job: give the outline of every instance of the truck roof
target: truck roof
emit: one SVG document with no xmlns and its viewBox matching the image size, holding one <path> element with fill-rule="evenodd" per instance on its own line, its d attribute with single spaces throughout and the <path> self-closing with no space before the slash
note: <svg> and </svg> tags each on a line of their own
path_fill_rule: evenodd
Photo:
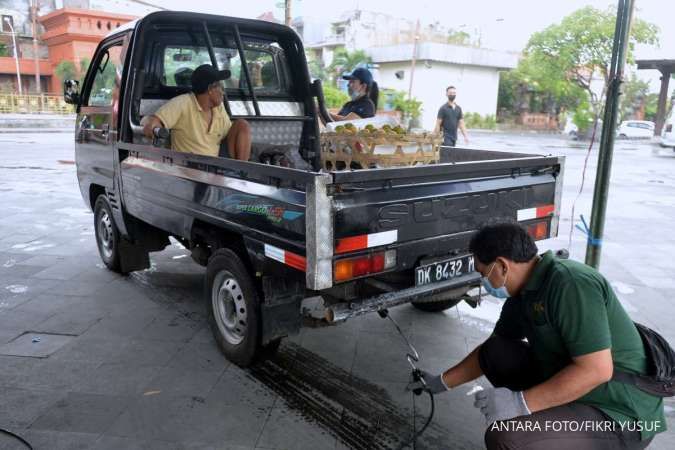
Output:
<svg viewBox="0 0 675 450">
<path fill-rule="evenodd" d="M 165 19 L 172 20 L 199 19 L 209 21 L 224 21 L 235 24 L 247 25 L 252 28 L 273 33 L 284 34 L 292 33 L 297 35 L 293 29 L 285 25 L 262 20 L 241 18 L 183 11 L 168 11 L 158 11 L 150 13 L 145 16 L 126 23 L 108 33 L 105 38 L 106 39 L 115 35 L 124 33 L 135 28 L 139 24 L 151 20 Z"/>
</svg>

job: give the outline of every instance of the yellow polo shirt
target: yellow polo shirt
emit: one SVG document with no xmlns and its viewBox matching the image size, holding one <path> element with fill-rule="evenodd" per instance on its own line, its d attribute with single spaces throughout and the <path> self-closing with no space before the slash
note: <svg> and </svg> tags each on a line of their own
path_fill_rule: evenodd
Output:
<svg viewBox="0 0 675 450">
<path fill-rule="evenodd" d="M 201 115 L 202 110 L 193 92 L 176 96 L 161 107 L 153 114 L 160 119 L 166 128 L 171 129 L 171 141 L 172 149 L 178 151 L 218 157 L 220 144 L 227 134 L 231 126 L 231 121 L 222 104 L 212 109 L 212 121 L 210 129 L 207 129 L 207 124 Z"/>
</svg>

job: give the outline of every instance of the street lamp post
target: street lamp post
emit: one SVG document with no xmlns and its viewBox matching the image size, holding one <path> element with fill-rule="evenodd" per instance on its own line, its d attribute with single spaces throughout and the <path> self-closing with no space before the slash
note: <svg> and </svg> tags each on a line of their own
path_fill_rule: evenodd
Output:
<svg viewBox="0 0 675 450">
<path fill-rule="evenodd" d="M 20 71 L 18 55 L 18 50 L 16 42 L 16 34 L 11 22 L 7 16 L 4 19 L 11 31 L 14 50 L 14 53 L 16 69 L 18 87 L 19 95 L 22 95 L 22 88 Z"/>
<path fill-rule="evenodd" d="M 39 95 L 42 92 L 41 87 L 40 73 L 39 60 L 38 48 L 37 27 L 37 15 L 39 7 L 39 0 L 31 0 L 31 10 L 33 41 L 33 47 L 35 70 L 35 75 L 36 91 Z"/>
</svg>

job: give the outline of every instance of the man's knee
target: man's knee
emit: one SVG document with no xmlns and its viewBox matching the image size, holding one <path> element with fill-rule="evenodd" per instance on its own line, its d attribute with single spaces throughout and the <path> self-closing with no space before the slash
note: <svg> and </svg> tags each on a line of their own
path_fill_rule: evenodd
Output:
<svg viewBox="0 0 675 450">
<path fill-rule="evenodd" d="M 243 119 L 238 119 L 234 121 L 232 125 L 232 129 L 236 130 L 237 132 L 242 133 L 250 134 L 251 130 L 250 124 L 245 120 Z"/>
<path fill-rule="evenodd" d="M 495 335 L 489 338 L 480 348 L 478 358 L 482 372 L 495 387 L 506 387 L 513 390 L 522 390 L 536 384 L 537 374 L 529 346 L 524 341 L 503 338 Z"/>
</svg>

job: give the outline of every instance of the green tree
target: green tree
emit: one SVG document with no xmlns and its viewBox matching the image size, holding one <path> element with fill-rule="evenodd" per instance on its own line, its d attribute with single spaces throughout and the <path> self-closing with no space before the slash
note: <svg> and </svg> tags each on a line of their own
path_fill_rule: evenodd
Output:
<svg viewBox="0 0 675 450">
<path fill-rule="evenodd" d="M 636 110 L 638 110 L 643 103 L 646 105 L 646 100 L 649 93 L 649 84 L 646 82 L 637 78 L 634 73 L 622 86 L 622 93 L 619 112 L 619 120 L 627 120 L 633 116 Z"/>
<path fill-rule="evenodd" d="M 372 59 L 362 50 L 357 50 L 350 52 L 343 48 L 340 48 L 335 51 L 331 65 L 328 68 L 329 75 L 333 81 L 337 80 L 344 72 L 351 71 L 358 66 L 372 63 Z"/>
<path fill-rule="evenodd" d="M 75 65 L 73 62 L 67 60 L 63 60 L 55 67 L 54 71 L 58 78 L 63 81 L 71 79 L 75 79 L 77 73 Z"/>
<path fill-rule="evenodd" d="M 471 35 L 465 31 L 457 30 L 451 28 L 448 31 L 447 43 L 451 44 L 464 46 L 468 46 L 472 45 L 471 39 Z"/>
<path fill-rule="evenodd" d="M 80 63 L 79 72 L 81 80 L 83 80 L 86 75 L 88 69 L 91 62 L 92 61 L 88 58 L 81 58 Z"/>
<path fill-rule="evenodd" d="M 656 121 L 656 116 L 658 105 L 658 94 L 654 93 L 651 93 L 646 95 L 645 102 L 645 117 L 644 115 L 645 120 Z"/>
<path fill-rule="evenodd" d="M 309 72 L 311 77 L 316 79 L 327 80 L 327 72 L 322 60 L 312 57 L 308 57 L 307 59 Z"/>
<path fill-rule="evenodd" d="M 616 8 L 610 8 L 603 11 L 587 6 L 568 15 L 560 22 L 532 35 L 525 50 L 526 58 L 535 80 L 543 85 L 553 86 L 557 89 L 568 89 L 569 85 L 577 86 L 587 92 L 594 110 L 598 109 L 608 82 L 616 18 Z M 627 52 L 627 62 L 633 62 L 635 44 L 658 44 L 658 28 L 654 25 L 634 17 Z M 591 85 L 593 77 L 598 75 L 603 83 L 601 96 L 597 96 Z"/>
<path fill-rule="evenodd" d="M 336 87 L 327 83 L 326 85 L 323 85 L 323 93 L 327 108 L 339 108 L 343 105 L 349 100 L 349 96 L 344 92 L 340 90 Z"/>
<path fill-rule="evenodd" d="M 9 51 L 5 43 L 0 43 L 0 57 L 5 57 L 9 56 Z"/>
</svg>

